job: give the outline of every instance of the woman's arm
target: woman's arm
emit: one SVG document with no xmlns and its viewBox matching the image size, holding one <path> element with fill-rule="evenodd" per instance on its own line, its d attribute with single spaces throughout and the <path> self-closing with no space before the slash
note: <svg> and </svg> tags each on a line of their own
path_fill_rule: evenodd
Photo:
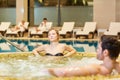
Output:
<svg viewBox="0 0 120 80">
<path fill-rule="evenodd" d="M 76 50 L 71 46 L 65 45 L 65 50 L 70 51 L 68 53 L 63 56 L 67 57 L 70 56 L 76 53 Z"/>
<path fill-rule="evenodd" d="M 39 54 L 38 52 L 44 51 L 44 49 L 45 45 L 42 45 L 38 47 L 33 50 L 33 54 L 36 56 L 40 55 Z"/>
</svg>

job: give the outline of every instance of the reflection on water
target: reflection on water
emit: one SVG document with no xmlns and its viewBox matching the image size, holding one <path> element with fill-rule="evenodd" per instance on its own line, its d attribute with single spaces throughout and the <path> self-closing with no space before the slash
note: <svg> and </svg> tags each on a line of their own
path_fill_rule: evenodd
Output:
<svg viewBox="0 0 120 80">
<path fill-rule="evenodd" d="M 4 58 L 0 60 L 0 76 L 5 76 L 20 77 L 25 77 L 29 78 L 38 77 L 50 77 L 50 75 L 47 71 L 48 68 L 55 67 L 70 66 L 79 66 L 88 65 L 90 63 L 95 63 L 100 64 L 101 62 L 94 58 L 81 58 L 83 57 L 75 58 L 71 58 L 55 57 L 37 57 L 29 56 L 28 58 L 24 59 L 20 59 L 10 58 L 6 59 Z"/>
</svg>

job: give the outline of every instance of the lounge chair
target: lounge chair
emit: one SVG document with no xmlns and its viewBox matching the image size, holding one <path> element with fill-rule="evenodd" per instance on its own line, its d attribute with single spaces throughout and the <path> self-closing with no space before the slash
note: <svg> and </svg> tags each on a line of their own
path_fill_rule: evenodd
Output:
<svg viewBox="0 0 120 80">
<path fill-rule="evenodd" d="M 118 35 L 120 32 L 120 22 L 111 22 L 109 27 L 108 31 L 106 31 L 105 30 L 104 35 L 117 36 L 118 36 Z"/>
<path fill-rule="evenodd" d="M 29 35 L 30 37 L 35 36 L 42 36 L 43 38 L 43 33 L 47 33 L 49 29 L 51 29 L 53 22 L 47 22 L 46 26 L 47 24 L 47 26 L 46 30 L 37 31 L 35 27 L 30 29 L 29 30 Z"/>
<path fill-rule="evenodd" d="M 19 32 L 21 31 L 19 30 L 12 31 L 10 27 L 8 30 L 7 28 L 6 35 L 7 36 L 11 35 L 10 36 L 14 35 L 16 38 L 19 34 L 20 37 Z M 28 28 L 29 22 L 25 22 L 25 32 Z M 20 24 L 19 22 L 18 26 Z M 24 33 L 24 32 L 23 31 L 23 33 Z"/>
<path fill-rule="evenodd" d="M 75 24 L 75 22 L 64 22 L 62 28 L 59 32 L 60 36 L 63 36 L 64 38 L 67 37 L 67 33 L 68 34 L 70 38 L 72 36 L 72 32 Z"/>
<path fill-rule="evenodd" d="M 76 32 L 76 38 L 80 37 L 81 36 L 86 36 L 88 38 L 91 33 L 93 39 L 94 35 L 94 33 L 96 29 L 96 22 L 85 22 L 85 24 L 83 28 L 83 30 L 77 31 Z"/>
<path fill-rule="evenodd" d="M 10 26 L 11 22 L 1 22 L 0 28 L 0 32 L 4 37 L 4 35 L 6 31 Z"/>
</svg>

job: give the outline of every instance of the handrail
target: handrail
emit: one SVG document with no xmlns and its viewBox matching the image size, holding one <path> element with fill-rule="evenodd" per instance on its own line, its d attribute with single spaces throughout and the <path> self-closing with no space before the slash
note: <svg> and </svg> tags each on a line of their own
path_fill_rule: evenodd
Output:
<svg viewBox="0 0 120 80">
<path fill-rule="evenodd" d="M 18 49 L 23 52 L 24 52 L 26 51 L 22 49 L 15 44 L 13 43 L 9 40 L 0 34 L 0 37 L 5 40 L 12 45 Z"/>
</svg>

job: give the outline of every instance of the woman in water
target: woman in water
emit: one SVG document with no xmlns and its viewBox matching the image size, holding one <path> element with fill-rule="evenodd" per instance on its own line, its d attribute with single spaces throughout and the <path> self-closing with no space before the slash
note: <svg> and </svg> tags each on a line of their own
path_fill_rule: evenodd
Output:
<svg viewBox="0 0 120 80">
<path fill-rule="evenodd" d="M 103 75 L 106 75 L 111 74 L 111 73 L 113 69 L 117 71 L 119 74 L 120 72 L 120 64 L 116 59 L 118 58 L 120 51 L 120 42 L 116 39 L 112 37 L 103 37 L 105 36 L 102 37 L 97 50 L 97 59 L 101 60 L 104 62 L 101 64 L 93 64 L 85 66 L 81 67 L 83 66 L 77 67 L 68 67 L 56 68 L 52 68 L 48 70 L 52 75 L 59 77 L 65 77 L 76 76 L 80 76 L 95 75 L 99 74 Z"/>
<path fill-rule="evenodd" d="M 69 46 L 65 44 L 59 43 L 59 35 L 58 31 L 54 29 L 50 29 L 48 32 L 48 36 L 50 43 L 51 44 L 42 45 L 37 48 L 36 47 L 33 51 L 34 55 L 38 55 L 39 53 L 37 52 L 45 51 L 45 55 L 48 56 L 63 56 L 67 57 L 72 55 L 76 53 L 76 50 L 71 46 Z M 64 54 L 64 51 L 68 51 L 68 53 L 66 54 Z"/>
</svg>

